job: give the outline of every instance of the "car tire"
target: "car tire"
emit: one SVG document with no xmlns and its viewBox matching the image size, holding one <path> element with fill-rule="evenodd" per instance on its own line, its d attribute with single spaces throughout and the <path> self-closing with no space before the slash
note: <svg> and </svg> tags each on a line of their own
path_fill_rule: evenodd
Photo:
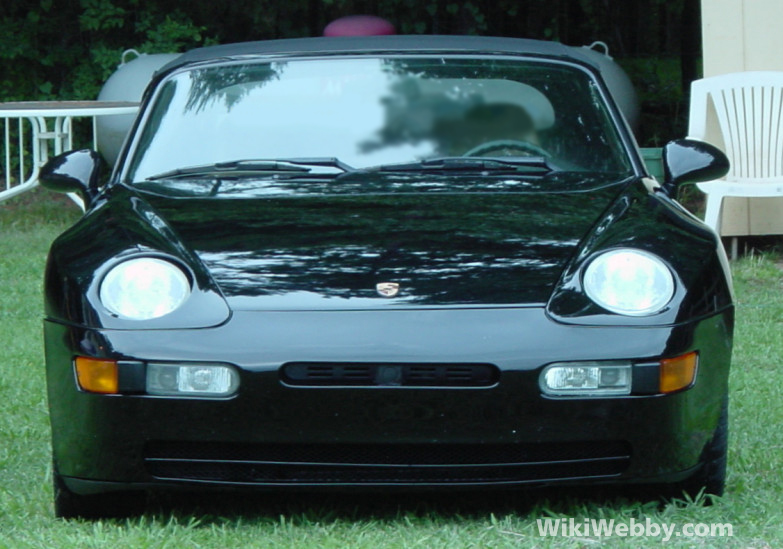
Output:
<svg viewBox="0 0 783 549">
<path fill-rule="evenodd" d="M 128 491 L 89 495 L 82 495 L 72 492 L 66 485 L 59 473 L 54 468 L 53 473 L 54 513 L 57 518 L 67 519 L 80 518 L 90 519 L 111 518 L 122 518 L 140 514 L 144 511 L 146 496 L 144 492 Z"/>
<path fill-rule="evenodd" d="M 671 486 L 669 495 L 674 498 L 683 497 L 683 493 L 692 500 L 697 500 L 702 492 L 706 495 L 722 496 L 724 492 L 727 466 L 728 434 L 728 397 L 725 397 L 723 403 L 718 424 L 712 438 L 705 447 L 702 454 L 701 464 L 697 472 L 687 479 Z M 711 504 L 711 498 L 704 498 L 704 503 Z"/>
</svg>

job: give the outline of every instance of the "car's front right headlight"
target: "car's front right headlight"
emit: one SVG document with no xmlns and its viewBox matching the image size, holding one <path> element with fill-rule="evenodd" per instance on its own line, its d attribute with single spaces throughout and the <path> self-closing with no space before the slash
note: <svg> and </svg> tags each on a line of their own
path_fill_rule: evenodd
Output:
<svg viewBox="0 0 783 549">
<path fill-rule="evenodd" d="M 110 269 L 101 282 L 99 296 L 102 305 L 111 313 L 121 318 L 131 320 L 147 320 L 165 316 L 180 307 L 187 299 L 191 292 L 191 281 L 182 269 L 169 261 L 154 257 L 140 257 L 121 262 Z"/>
<path fill-rule="evenodd" d="M 598 305 L 613 313 L 630 316 L 645 316 L 655 314 L 664 309 L 674 296 L 675 286 L 674 278 L 670 270 L 662 260 L 653 254 L 640 250 L 628 248 L 619 248 L 604 252 L 591 260 L 583 274 L 583 286 L 587 296 Z"/>
</svg>

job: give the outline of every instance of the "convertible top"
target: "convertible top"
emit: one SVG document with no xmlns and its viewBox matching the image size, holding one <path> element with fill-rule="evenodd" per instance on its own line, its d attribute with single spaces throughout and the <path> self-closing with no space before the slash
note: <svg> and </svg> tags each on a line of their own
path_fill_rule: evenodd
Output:
<svg viewBox="0 0 783 549">
<path fill-rule="evenodd" d="M 186 65 L 221 60 L 239 59 L 248 57 L 269 56 L 327 55 L 361 53 L 468 53 L 529 55 L 575 61 L 600 70 L 599 66 L 578 47 L 566 46 L 560 43 L 525 39 L 494 37 L 466 36 L 394 35 L 388 36 L 332 37 L 302 38 L 248 42 L 220 45 L 190 50 L 161 68 L 159 75 Z"/>
</svg>

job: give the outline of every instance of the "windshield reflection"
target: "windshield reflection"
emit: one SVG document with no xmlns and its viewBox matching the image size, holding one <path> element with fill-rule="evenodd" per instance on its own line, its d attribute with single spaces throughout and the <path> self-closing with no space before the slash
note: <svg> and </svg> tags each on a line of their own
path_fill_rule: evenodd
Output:
<svg viewBox="0 0 783 549">
<path fill-rule="evenodd" d="M 133 148 L 131 165 L 124 179 L 139 182 L 152 175 L 188 166 L 251 158 L 277 159 L 311 157 L 335 157 L 357 168 L 415 161 L 440 156 L 550 156 L 577 170 L 604 172 L 629 172 L 629 165 L 601 98 L 586 72 L 571 66 L 537 61 L 462 59 L 455 57 L 390 59 L 358 58 L 344 59 L 306 59 L 275 63 L 231 64 L 176 73 L 163 82 Z"/>
</svg>

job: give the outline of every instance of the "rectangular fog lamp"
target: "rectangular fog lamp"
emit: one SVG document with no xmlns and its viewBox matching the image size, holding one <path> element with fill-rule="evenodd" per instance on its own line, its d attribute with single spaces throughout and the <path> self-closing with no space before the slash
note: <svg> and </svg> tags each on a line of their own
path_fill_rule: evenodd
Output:
<svg viewBox="0 0 783 549">
<path fill-rule="evenodd" d="M 230 396 L 235 393 L 239 384 L 238 375 L 234 368 L 226 365 L 204 364 L 177 364 L 149 363 L 147 367 L 146 380 L 146 392 L 153 395 L 178 396 L 220 397 Z"/>
<path fill-rule="evenodd" d="M 542 391 L 546 394 L 556 396 L 613 396 L 630 394 L 632 377 L 631 372 L 631 363 L 606 363 L 586 362 L 584 363 L 565 363 L 553 364 L 545 368 L 542 373 L 539 381 Z"/>
</svg>

